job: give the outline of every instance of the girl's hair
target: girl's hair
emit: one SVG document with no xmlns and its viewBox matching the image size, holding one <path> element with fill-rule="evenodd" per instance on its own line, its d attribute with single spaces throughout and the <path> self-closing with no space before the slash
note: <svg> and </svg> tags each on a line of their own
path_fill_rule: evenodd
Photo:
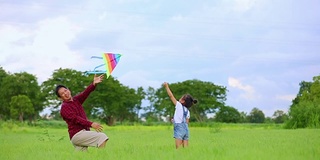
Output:
<svg viewBox="0 0 320 160">
<path fill-rule="evenodd" d="M 197 103 L 198 102 L 195 98 L 194 100 L 193 97 L 189 94 L 185 94 L 183 97 L 184 101 L 185 101 L 183 105 L 187 108 L 189 109 L 192 105 Z"/>
</svg>

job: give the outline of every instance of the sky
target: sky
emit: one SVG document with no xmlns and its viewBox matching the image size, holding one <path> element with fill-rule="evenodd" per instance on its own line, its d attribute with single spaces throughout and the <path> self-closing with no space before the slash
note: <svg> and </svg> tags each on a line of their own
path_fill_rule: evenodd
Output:
<svg viewBox="0 0 320 160">
<path fill-rule="evenodd" d="M 199 1 L 191 0 L 119 0 L 115 1 L 107 0 L 79 0 L 75 1 L 53 0 L 0 0 L 0 66 L 9 73 L 27 72 L 34 75 L 38 78 L 39 84 L 51 77 L 54 70 L 61 68 L 69 68 L 81 71 L 89 71 L 101 63 L 89 57 L 94 56 L 99 56 L 103 53 L 108 52 L 122 54 L 121 60 L 111 75 L 130 88 L 145 87 L 160 88 L 163 82 L 174 83 L 195 79 L 208 82 L 227 87 L 228 91 L 226 105 L 234 107 L 239 111 L 249 113 L 255 107 L 263 111 L 266 116 L 272 116 L 277 109 L 287 112 L 300 87 L 299 83 L 303 81 L 312 81 L 313 76 L 319 76 L 320 62 L 320 0 L 297 1 L 293 0 L 222 0 L 218 1 L 206 0 Z"/>
</svg>

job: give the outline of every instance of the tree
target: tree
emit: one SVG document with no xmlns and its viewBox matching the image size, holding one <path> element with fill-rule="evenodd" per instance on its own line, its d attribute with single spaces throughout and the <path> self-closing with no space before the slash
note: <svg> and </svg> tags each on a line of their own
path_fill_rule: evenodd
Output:
<svg viewBox="0 0 320 160">
<path fill-rule="evenodd" d="M 274 112 L 273 117 L 273 121 L 276 123 L 284 123 L 287 119 L 288 118 L 287 114 L 283 113 L 285 112 L 281 110 L 278 110 Z"/>
<path fill-rule="evenodd" d="M 248 121 L 247 117 L 247 113 L 245 112 L 240 112 L 240 123 L 247 123 Z"/>
<path fill-rule="evenodd" d="M 304 81 L 300 83 L 300 90 L 289 109 L 289 119 L 286 124 L 287 129 L 288 128 L 304 128 L 308 127 L 313 128 L 319 128 L 320 126 L 320 76 L 317 76 L 313 77 L 313 82 L 304 82 Z"/>
<path fill-rule="evenodd" d="M 43 110 L 43 96 L 41 93 L 40 88 L 38 84 L 37 79 L 35 76 L 30 74 L 26 72 L 20 72 L 22 73 L 18 73 L 10 74 L 4 78 L 3 79 L 0 90 L 1 95 L 0 99 L 2 99 L 2 104 L 4 108 L 2 109 L 4 114 L 9 115 L 10 115 L 10 110 L 9 106 L 10 106 L 11 99 L 13 96 L 24 95 L 28 97 L 31 101 L 34 109 L 33 113 L 29 115 L 24 115 L 27 116 L 31 119 L 35 118 L 34 117 L 39 115 L 39 112 Z"/>
<path fill-rule="evenodd" d="M 218 112 L 217 112 L 215 116 L 215 120 L 219 122 L 232 123 L 239 123 L 241 119 L 240 114 L 238 110 L 232 107 L 228 106 L 224 106 L 220 107 Z"/>
<path fill-rule="evenodd" d="M 136 99 L 137 101 L 134 108 L 134 112 L 136 113 L 137 117 L 135 120 L 137 120 L 138 122 L 140 110 L 142 109 L 142 100 L 145 99 L 146 95 L 146 93 L 142 87 L 138 87 L 136 91 L 137 99 Z"/>
<path fill-rule="evenodd" d="M 175 83 L 170 84 L 170 88 L 178 100 L 182 96 L 187 93 L 191 94 L 194 98 L 198 100 L 198 103 L 191 108 L 191 112 L 194 116 L 196 120 L 200 122 L 204 121 L 207 117 L 205 116 L 209 113 L 214 113 L 216 109 L 225 105 L 226 95 L 226 91 L 227 93 L 226 87 L 220 86 L 210 82 L 205 82 L 198 80 L 189 80 L 181 82 Z M 160 115 L 173 115 L 174 111 L 174 107 L 167 94 L 165 88 L 164 90 L 163 86 L 157 90 L 156 95 L 158 99 L 155 104 L 155 108 Z"/>
<path fill-rule="evenodd" d="M 25 113 L 26 114 L 33 114 L 35 110 L 34 111 L 33 105 L 30 99 L 25 95 L 17 95 L 19 96 L 14 96 L 11 98 L 10 107 L 10 112 L 12 117 L 19 117 L 20 122 L 23 122 Z"/>
<path fill-rule="evenodd" d="M 292 103 L 294 104 L 292 105 L 298 104 L 302 95 L 310 93 L 310 89 L 312 84 L 312 82 L 309 82 L 303 81 L 299 83 L 300 87 L 299 91 L 295 99 L 293 99 Z"/>
<path fill-rule="evenodd" d="M 257 108 L 253 108 L 248 116 L 248 119 L 250 123 L 263 123 L 265 120 L 265 116 L 263 112 Z"/>
<path fill-rule="evenodd" d="M 121 123 L 126 120 L 132 122 L 136 120 L 136 117 L 138 117 L 137 113 L 141 108 L 141 103 L 143 98 L 144 100 L 144 95 L 142 87 L 140 87 L 136 90 L 128 87 L 126 86 L 121 86 L 124 92 L 122 95 L 123 105 L 119 106 L 119 107 L 115 116 L 116 118 L 120 120 Z"/>
<path fill-rule="evenodd" d="M 145 117 L 148 122 L 155 121 L 157 121 L 159 119 L 160 115 L 158 113 L 157 115 L 157 110 L 155 108 L 156 103 L 158 99 L 156 95 L 156 90 L 154 88 L 150 87 L 149 86 L 146 92 L 146 96 L 148 101 L 149 101 L 149 105 L 143 108 L 143 109 L 145 113 L 141 116 L 144 117 Z"/>
<path fill-rule="evenodd" d="M 137 108 L 141 107 L 141 101 L 144 97 L 142 91 L 142 90 L 137 91 L 133 89 L 123 85 L 117 80 L 110 76 L 109 78 L 97 86 L 96 90 L 92 93 L 91 98 L 87 100 L 90 108 L 94 108 L 95 114 L 98 114 L 98 117 L 104 120 L 110 126 L 114 124 L 116 120 L 122 121 L 127 120 L 134 121 L 135 117 L 137 116 L 136 113 Z"/>
<path fill-rule="evenodd" d="M 0 120 L 9 117 L 10 113 L 9 115 L 10 111 L 9 108 L 4 104 L 6 103 L 5 100 L 6 100 L 5 96 L 6 96 L 4 92 L 1 92 L 0 93 Z M 3 88 L 4 84 L 3 85 L 3 80 L 9 75 L 1 66 L 0 68 L 0 86 L 1 86 L 0 88 Z M 2 91 L 2 89 L 0 89 L 0 91 Z"/>
<path fill-rule="evenodd" d="M 0 84 L 1 84 L 4 78 L 8 76 L 8 74 L 0 65 Z"/>
</svg>

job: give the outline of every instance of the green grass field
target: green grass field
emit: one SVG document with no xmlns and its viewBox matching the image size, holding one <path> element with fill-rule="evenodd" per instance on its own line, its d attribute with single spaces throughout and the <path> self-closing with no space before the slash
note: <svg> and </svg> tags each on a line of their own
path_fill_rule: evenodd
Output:
<svg viewBox="0 0 320 160">
<path fill-rule="evenodd" d="M 246 125 L 239 124 L 214 126 L 210 127 L 190 127 L 190 136 L 189 147 L 176 150 L 172 136 L 172 126 L 126 126 L 104 127 L 104 132 L 111 138 L 104 149 L 89 148 L 88 152 L 81 152 L 75 151 L 69 140 L 67 132 L 67 128 L 62 127 L 58 128 L 46 127 L 10 126 L 4 126 L 3 123 L 0 132 L 0 160 L 22 159 L 27 160 L 63 159 L 67 160 L 80 159 L 95 159 L 93 160 L 101 159 L 126 160 L 130 159 L 149 160 L 173 160 L 177 159 L 190 160 L 209 160 L 216 159 L 220 160 L 224 159 L 228 160 L 237 159 L 249 160 L 254 159 L 271 160 L 281 160 L 285 159 L 292 160 L 298 159 L 305 160 L 320 160 L 320 129 L 303 129 L 289 130 L 273 127 Z"/>
</svg>

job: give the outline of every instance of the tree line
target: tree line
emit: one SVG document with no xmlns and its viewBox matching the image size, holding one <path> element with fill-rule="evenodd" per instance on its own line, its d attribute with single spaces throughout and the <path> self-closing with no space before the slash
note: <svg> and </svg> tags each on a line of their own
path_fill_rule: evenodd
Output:
<svg viewBox="0 0 320 160">
<path fill-rule="evenodd" d="M 195 79 L 170 84 L 171 91 L 179 98 L 186 93 L 191 94 L 200 102 L 191 108 L 192 116 L 190 121 L 204 122 L 211 121 L 230 123 L 263 123 L 267 122 L 278 123 L 282 123 L 286 122 L 286 127 L 291 128 L 319 127 L 320 115 L 320 87 L 319 83 L 320 77 L 314 77 L 314 82 L 300 82 L 300 90 L 295 99 L 293 100 L 288 113 L 280 110 L 275 111 L 272 117 L 265 117 L 264 113 L 255 106 L 250 113 L 240 112 L 234 107 L 226 105 L 227 89 L 225 86 L 217 85 L 211 82 L 206 82 Z M 93 77 L 77 70 L 60 68 L 54 71 L 50 78 L 38 85 L 37 77 L 26 72 L 14 73 L 8 73 L 0 66 L 0 119 L 4 120 L 15 119 L 22 121 L 26 120 L 33 121 L 40 118 L 40 112 L 45 108 L 50 108 L 52 112 L 50 116 L 55 119 L 61 119 L 59 112 L 61 103 L 54 91 L 56 85 L 62 84 L 68 87 L 71 91 L 72 95 L 76 95 L 85 89 L 92 81 Z M 169 121 L 173 115 L 174 109 L 162 85 L 157 89 L 151 87 L 145 88 L 141 87 L 135 88 L 131 88 L 122 84 L 111 76 L 101 84 L 97 86 L 95 90 L 84 103 L 86 114 L 91 118 L 96 118 L 109 125 L 113 125 L 117 122 L 139 122 L 143 119 L 148 122 L 163 121 Z M 142 101 L 147 101 L 148 106 L 142 106 Z M 207 114 L 214 114 L 214 117 L 208 118 Z"/>
</svg>

